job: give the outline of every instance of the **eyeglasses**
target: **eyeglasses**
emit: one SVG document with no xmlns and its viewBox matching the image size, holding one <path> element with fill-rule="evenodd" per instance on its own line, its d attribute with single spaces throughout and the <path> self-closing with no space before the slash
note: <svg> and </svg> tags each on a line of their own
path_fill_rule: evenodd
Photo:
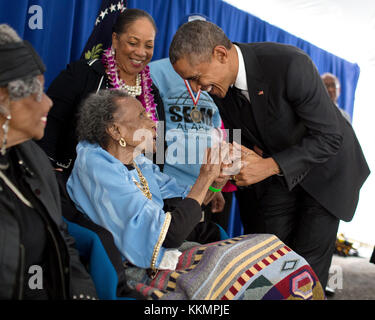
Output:
<svg viewBox="0 0 375 320">
<path fill-rule="evenodd" d="M 325 83 L 326 88 L 329 89 L 327 88 L 332 88 L 336 89 L 340 88 L 340 85 L 333 83 Z"/>
</svg>

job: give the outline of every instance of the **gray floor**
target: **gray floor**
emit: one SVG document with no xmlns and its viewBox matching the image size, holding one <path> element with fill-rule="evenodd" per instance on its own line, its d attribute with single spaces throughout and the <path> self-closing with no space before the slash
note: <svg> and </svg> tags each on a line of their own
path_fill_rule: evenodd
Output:
<svg viewBox="0 0 375 320">
<path fill-rule="evenodd" d="M 334 296 L 327 298 L 330 300 L 375 300 L 375 264 L 369 262 L 369 258 L 353 257 L 341 257 L 334 254 L 330 271 L 330 278 L 328 282 L 331 287 L 337 287 Z"/>
</svg>

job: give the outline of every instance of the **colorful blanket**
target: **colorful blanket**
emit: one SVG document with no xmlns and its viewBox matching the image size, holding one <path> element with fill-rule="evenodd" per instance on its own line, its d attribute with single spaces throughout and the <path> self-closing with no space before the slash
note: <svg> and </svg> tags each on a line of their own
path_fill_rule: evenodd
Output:
<svg viewBox="0 0 375 320">
<path fill-rule="evenodd" d="M 304 258 L 295 253 L 274 235 L 262 234 L 260 235 L 246 235 L 205 245 L 196 245 L 184 251 L 180 257 L 178 265 L 175 271 L 159 271 L 154 279 L 144 281 L 132 282 L 135 289 L 149 299 L 198 300 L 204 300 L 275 299 L 279 300 L 290 299 L 325 299 L 324 293 L 317 277 Z"/>
</svg>

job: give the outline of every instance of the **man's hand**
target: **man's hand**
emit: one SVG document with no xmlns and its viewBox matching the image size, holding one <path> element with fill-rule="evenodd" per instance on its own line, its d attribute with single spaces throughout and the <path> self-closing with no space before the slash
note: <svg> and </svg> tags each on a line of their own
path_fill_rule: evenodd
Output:
<svg viewBox="0 0 375 320">
<path fill-rule="evenodd" d="M 232 177 L 235 181 L 237 186 L 247 186 L 261 181 L 275 174 L 280 173 L 280 170 L 276 162 L 271 158 L 263 158 L 253 151 L 245 147 L 234 142 L 234 147 L 241 150 L 241 168 L 240 173 L 235 175 Z"/>
</svg>

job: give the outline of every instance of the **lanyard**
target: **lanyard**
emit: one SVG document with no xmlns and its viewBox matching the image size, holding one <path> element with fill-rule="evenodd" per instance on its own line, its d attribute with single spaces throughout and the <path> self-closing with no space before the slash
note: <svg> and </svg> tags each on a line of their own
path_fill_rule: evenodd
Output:
<svg viewBox="0 0 375 320">
<path fill-rule="evenodd" d="M 197 123 L 201 122 L 202 118 L 202 113 L 197 109 L 197 105 L 200 97 L 201 92 L 200 88 L 196 96 L 194 95 L 193 91 L 190 86 L 189 82 L 186 80 L 184 80 L 186 86 L 190 96 L 193 102 L 194 106 L 190 114 L 190 116 L 193 122 Z"/>
<path fill-rule="evenodd" d="M 200 97 L 201 91 L 199 88 L 199 91 L 198 91 L 196 96 L 194 96 L 193 90 L 192 90 L 190 85 L 188 81 L 186 80 L 184 80 L 186 86 L 190 96 L 193 102 L 195 109 L 197 105 Z"/>
</svg>

